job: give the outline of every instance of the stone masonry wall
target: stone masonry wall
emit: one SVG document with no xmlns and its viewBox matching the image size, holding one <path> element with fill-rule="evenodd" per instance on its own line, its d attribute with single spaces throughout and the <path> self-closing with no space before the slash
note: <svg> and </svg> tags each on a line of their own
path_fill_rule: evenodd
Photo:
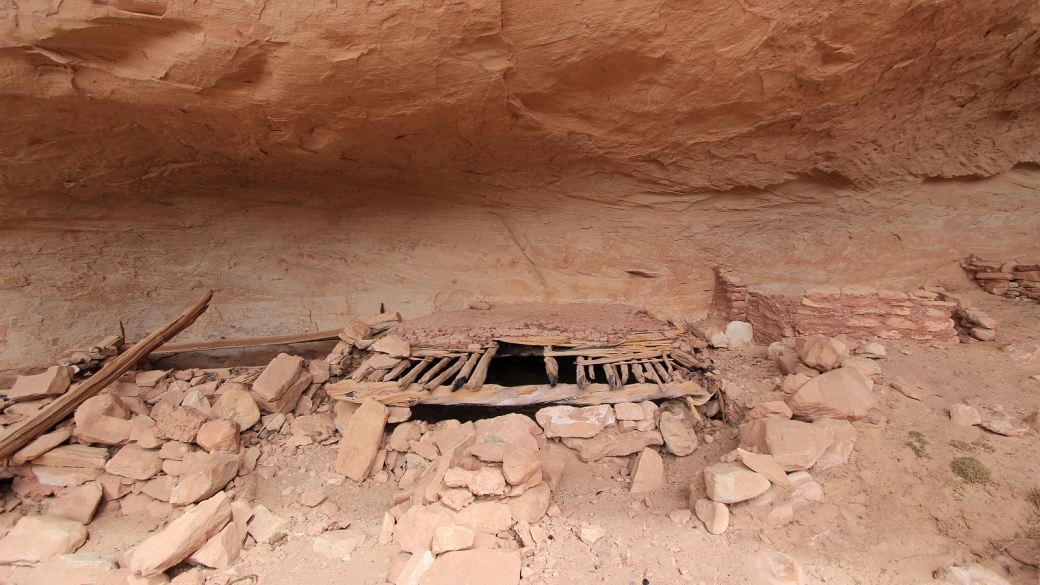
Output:
<svg viewBox="0 0 1040 585">
<path fill-rule="evenodd" d="M 870 336 L 888 339 L 934 340 L 951 342 L 958 339 L 953 316 L 958 306 L 956 302 L 940 299 L 940 293 L 916 289 L 907 293 L 856 286 L 844 287 L 817 287 L 807 289 L 801 294 L 749 290 L 747 300 L 747 320 L 753 324 L 756 341 L 770 342 L 797 335 L 819 334 L 832 336 L 844 333 L 853 336 Z"/>
</svg>

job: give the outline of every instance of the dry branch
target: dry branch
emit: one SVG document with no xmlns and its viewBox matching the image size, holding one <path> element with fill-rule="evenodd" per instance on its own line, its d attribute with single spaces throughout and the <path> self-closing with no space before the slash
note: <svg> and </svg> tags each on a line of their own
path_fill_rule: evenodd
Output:
<svg viewBox="0 0 1040 585">
<path fill-rule="evenodd" d="M 75 388 L 70 390 L 29 418 L 11 427 L 0 440 L 0 460 L 6 459 L 33 440 L 72 414 L 79 405 L 113 383 L 124 373 L 164 343 L 192 324 L 207 308 L 214 292 L 210 291 L 185 311 L 159 329 L 135 344 L 126 351 L 105 364 L 99 371 Z"/>
</svg>

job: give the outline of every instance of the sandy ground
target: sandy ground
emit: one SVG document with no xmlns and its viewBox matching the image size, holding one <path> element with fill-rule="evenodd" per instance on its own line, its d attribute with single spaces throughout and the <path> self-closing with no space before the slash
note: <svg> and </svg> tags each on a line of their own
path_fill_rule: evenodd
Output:
<svg viewBox="0 0 1040 585">
<path fill-rule="evenodd" d="M 752 560 L 763 551 L 777 550 L 797 558 L 811 578 L 829 585 L 927 583 L 935 569 L 954 562 L 980 562 L 1017 584 L 1037 584 L 1037 570 L 997 554 L 1010 539 L 1040 532 L 1036 505 L 1028 501 L 1028 490 L 1040 485 L 1040 438 L 1034 432 L 1018 438 L 1001 437 L 976 427 L 962 428 L 950 424 L 946 408 L 959 401 L 978 408 L 984 420 L 1005 418 L 1018 425 L 1040 404 L 1040 382 L 1028 376 L 1040 374 L 1040 304 L 1005 300 L 979 291 L 970 294 L 976 305 L 1001 322 L 996 342 L 941 346 L 885 341 L 889 356 L 880 362 L 884 378 L 900 377 L 919 386 L 923 401 L 914 401 L 880 383 L 875 388 L 884 404 L 884 411 L 856 423 L 859 437 L 848 465 L 812 475 L 824 486 L 827 501 L 798 513 L 790 524 L 775 529 L 756 524 L 742 504 L 732 506 L 731 528 L 722 536 L 709 535 L 696 519 L 681 526 L 670 519 L 667 512 L 687 507 L 690 497 L 703 497 L 702 469 L 736 446 L 736 429 L 726 425 L 715 430 L 715 439 L 684 459 L 665 455 L 667 488 L 649 497 L 629 495 L 620 472 L 628 460 L 609 460 L 586 464 L 573 457 L 553 498 L 562 515 L 542 521 L 553 538 L 524 561 L 524 583 L 572 584 L 591 583 L 757 583 Z M 377 544 L 382 515 L 392 504 L 393 482 L 331 485 L 324 482 L 336 457 L 336 446 L 313 445 L 268 460 L 279 472 L 260 484 L 257 502 L 293 519 L 293 533 L 279 546 L 258 545 L 245 552 L 236 573 L 260 575 L 259 583 L 324 585 L 384 583 L 389 558 L 398 552 L 395 546 Z M 336 520 L 367 531 L 370 538 L 348 561 L 328 561 L 310 550 L 313 542 L 306 529 L 325 517 L 298 504 L 299 493 L 308 486 L 320 486 L 341 509 Z M 143 515 L 124 517 L 116 503 L 107 503 L 89 527 L 90 539 L 80 551 L 116 555 L 160 529 L 166 522 Z M 715 352 L 715 358 L 724 374 L 754 394 L 772 392 L 779 373 L 760 347 Z M 968 484 L 951 471 L 951 460 L 964 454 L 950 445 L 955 440 L 976 445 L 971 453 L 992 470 L 992 483 Z M 608 535 L 590 548 L 578 541 L 573 528 L 584 521 L 605 527 Z M 12 584 L 41 582 L 32 568 L 0 568 L 0 582 Z M 926 457 L 918 457 L 907 445 L 910 431 L 922 433 L 930 443 Z"/>
</svg>

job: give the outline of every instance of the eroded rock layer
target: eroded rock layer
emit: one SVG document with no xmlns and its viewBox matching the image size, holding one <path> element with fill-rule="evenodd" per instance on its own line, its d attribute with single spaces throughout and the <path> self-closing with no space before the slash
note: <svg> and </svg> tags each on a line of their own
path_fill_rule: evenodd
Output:
<svg viewBox="0 0 1040 585">
<path fill-rule="evenodd" d="M 881 285 L 903 291 L 971 253 L 1006 258 L 1037 251 L 1040 222 L 1040 52 L 1036 2 L 1001 0 L 989 3 L 784 1 L 550 3 L 537 0 L 510 1 L 321 3 L 251 0 L 235 6 L 198 0 L 9 0 L 0 5 L 0 357 L 4 367 L 44 363 L 122 318 L 132 339 L 171 315 L 203 288 L 219 289 L 214 308 L 190 333 L 195 337 L 286 332 L 336 327 L 354 315 L 374 314 L 381 303 L 409 317 L 466 306 L 470 301 L 620 301 L 651 309 L 658 317 L 695 319 L 708 311 L 714 291 L 713 268 L 727 266 L 753 283 Z"/>
</svg>

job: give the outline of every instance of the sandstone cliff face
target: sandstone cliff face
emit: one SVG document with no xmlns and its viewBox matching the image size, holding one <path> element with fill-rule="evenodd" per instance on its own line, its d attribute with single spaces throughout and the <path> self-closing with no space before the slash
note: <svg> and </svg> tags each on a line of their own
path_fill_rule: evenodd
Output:
<svg viewBox="0 0 1040 585">
<path fill-rule="evenodd" d="M 458 308 L 470 300 L 619 300 L 649 307 L 664 317 L 702 315 L 711 302 L 714 265 L 729 265 L 753 282 L 912 284 L 966 254 L 1038 252 L 1040 221 L 1040 6 L 1033 2 L 864 2 L 755 0 L 707 2 L 489 0 L 346 2 L 134 0 L 0 0 L 0 300 L 0 359 L 7 367 L 35 362 L 93 335 L 99 324 L 129 317 L 128 334 L 141 333 L 165 317 L 145 311 L 157 303 L 170 314 L 199 287 L 218 287 L 217 309 L 195 328 L 199 335 L 282 332 L 335 326 L 352 313 L 373 313 L 381 301 L 411 317 L 438 307 Z"/>
</svg>

